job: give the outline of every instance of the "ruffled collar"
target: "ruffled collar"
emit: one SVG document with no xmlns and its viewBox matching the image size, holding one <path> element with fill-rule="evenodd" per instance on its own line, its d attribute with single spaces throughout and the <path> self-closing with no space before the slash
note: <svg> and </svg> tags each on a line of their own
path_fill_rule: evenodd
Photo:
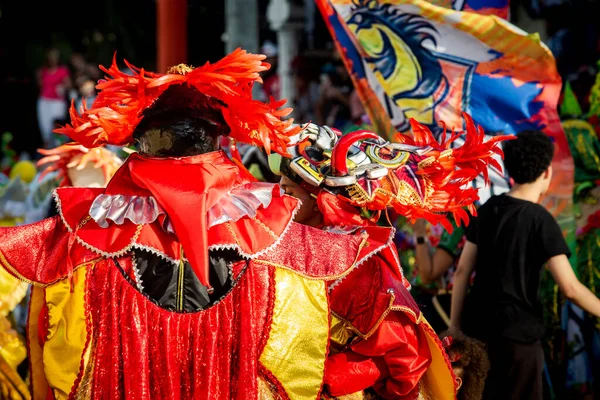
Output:
<svg viewBox="0 0 600 400">
<path fill-rule="evenodd" d="M 121 226 L 128 220 L 136 225 L 153 223 L 158 220 L 162 220 L 163 228 L 166 232 L 174 233 L 173 225 L 162 207 L 153 196 L 143 196 L 102 193 L 95 198 L 90 208 L 90 216 L 101 228 L 108 228 L 111 222 Z M 234 188 L 225 196 L 218 201 L 207 213 L 207 227 L 211 227 L 231 221 L 236 222 L 245 217 L 255 218 L 257 214 L 257 210 L 262 207 L 266 209 L 272 202 L 274 189 L 282 194 L 275 184 L 260 182 L 249 182 Z"/>
<path fill-rule="evenodd" d="M 235 188 L 251 182 L 248 176 L 242 176 L 238 167 L 230 161 L 223 152 L 213 152 L 196 156 L 177 158 L 157 158 L 144 156 L 138 153 L 132 154 L 126 162 L 117 172 L 103 193 L 105 197 L 94 204 L 101 206 L 95 210 L 106 208 L 106 217 L 123 222 L 130 207 L 124 207 L 128 199 L 132 199 L 133 214 L 137 214 L 136 208 L 146 221 L 158 219 L 164 227 L 170 227 L 176 234 L 194 271 L 201 283 L 208 287 L 208 243 L 207 232 L 209 228 L 207 214 L 216 206 Z M 101 213 L 95 213 L 99 224 L 108 222 L 101 219 Z M 116 213 L 111 213 L 113 200 L 117 202 Z"/>
</svg>

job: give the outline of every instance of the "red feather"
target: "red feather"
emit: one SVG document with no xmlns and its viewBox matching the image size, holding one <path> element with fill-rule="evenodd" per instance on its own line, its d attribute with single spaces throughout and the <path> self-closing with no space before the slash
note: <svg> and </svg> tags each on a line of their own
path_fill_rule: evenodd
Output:
<svg viewBox="0 0 600 400">
<path fill-rule="evenodd" d="M 89 148 L 106 144 L 123 145 L 133 142 L 132 135 L 141 118 L 142 111 L 152 105 L 165 90 L 172 85 L 186 84 L 194 87 L 204 94 L 218 100 L 224 105 L 221 111 L 231 130 L 231 138 L 247 143 L 264 147 L 267 152 L 274 151 L 287 155 L 287 146 L 290 137 L 298 133 L 301 127 L 292 127 L 293 119 L 281 120 L 290 114 L 291 109 L 279 109 L 285 104 L 285 100 L 279 101 L 272 100 L 266 104 L 252 99 L 252 84 L 261 81 L 259 74 L 269 68 L 263 55 L 250 54 L 239 48 L 216 63 L 207 63 L 184 74 L 172 73 L 163 75 L 145 71 L 125 62 L 133 75 L 119 71 L 115 56 L 110 68 L 100 67 L 107 77 L 96 86 L 100 91 L 91 109 L 83 109 L 80 115 L 72 104 L 69 111 L 72 123 L 54 131 L 63 134 Z"/>
<path fill-rule="evenodd" d="M 388 203 L 394 210 L 410 219 L 423 218 L 434 224 L 440 223 L 451 232 L 452 227 L 445 214 L 450 212 L 457 224 L 468 223 L 469 215 L 464 209 L 468 209 L 471 215 L 477 215 L 473 203 L 478 200 L 477 189 L 468 186 L 478 175 L 482 174 L 486 182 L 488 181 L 488 167 L 492 166 L 501 172 L 501 165 L 493 157 L 497 155 L 503 155 L 500 145 L 501 141 L 513 139 L 511 135 L 496 136 L 485 141 L 485 135 L 483 129 L 475 124 L 469 114 L 463 113 L 466 131 L 452 132 L 449 138 L 444 124 L 440 124 L 444 129 L 440 142 L 434 138 L 430 129 L 411 118 L 412 136 L 398 134 L 399 142 L 422 147 L 430 147 L 434 149 L 427 155 L 433 158 L 433 162 L 419 168 L 417 172 L 424 180 L 429 189 L 423 190 L 426 194 L 421 204 L 401 204 L 398 197 L 390 198 Z M 464 144 L 459 147 L 451 148 L 452 143 L 462 136 L 464 136 Z M 378 204 L 382 204 L 380 198 Z"/>
</svg>

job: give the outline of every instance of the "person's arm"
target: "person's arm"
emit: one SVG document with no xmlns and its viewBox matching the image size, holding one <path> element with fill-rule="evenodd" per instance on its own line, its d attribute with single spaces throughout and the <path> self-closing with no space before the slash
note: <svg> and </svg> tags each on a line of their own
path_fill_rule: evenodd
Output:
<svg viewBox="0 0 600 400">
<path fill-rule="evenodd" d="M 562 254 L 550 258 L 548 262 L 548 268 L 557 284 L 561 292 L 565 297 L 584 310 L 600 318 L 600 300 L 585 286 L 577 278 L 570 264 L 566 255 Z"/>
<path fill-rule="evenodd" d="M 64 76 L 60 85 L 64 91 L 64 93 L 67 93 L 72 87 L 72 81 L 68 70 L 65 66 L 64 71 Z"/>
<path fill-rule="evenodd" d="M 428 242 L 426 241 L 427 229 L 426 220 L 420 219 L 411 225 L 414 234 L 416 238 L 415 245 L 415 259 L 419 276 L 423 283 L 429 283 L 433 263 L 432 261 Z"/>
<path fill-rule="evenodd" d="M 469 284 L 470 278 L 475 268 L 477 253 L 477 245 L 467 240 L 461 255 L 454 275 L 454 280 L 451 301 L 451 323 L 450 327 L 460 328 L 461 317 Z"/>
<path fill-rule="evenodd" d="M 331 356 L 327 359 L 324 380 L 326 389 L 329 394 L 336 397 L 353 393 L 372 387 L 380 397 L 387 399 L 414 399 L 418 393 L 420 380 L 430 364 L 431 355 L 425 335 L 407 316 L 400 312 L 393 312 L 388 315 L 372 336 L 365 340 L 360 341 L 348 350 Z"/>
<path fill-rule="evenodd" d="M 430 269 L 426 270 L 424 274 L 420 274 L 422 282 L 426 284 L 433 282 L 439 279 L 443 274 L 447 272 L 454 262 L 454 257 L 445 250 L 441 248 L 436 248 L 431 258 L 432 264 Z"/>
<path fill-rule="evenodd" d="M 426 241 L 423 243 L 415 243 L 415 258 L 418 269 L 419 276 L 423 284 L 428 284 L 437 280 L 450 268 L 454 261 L 454 257 L 445 250 L 438 247 L 432 255 L 430 252 L 428 244 Z M 418 220 L 411 226 L 417 238 L 425 238 L 427 233 L 426 226 L 426 222 L 423 220 Z"/>
</svg>

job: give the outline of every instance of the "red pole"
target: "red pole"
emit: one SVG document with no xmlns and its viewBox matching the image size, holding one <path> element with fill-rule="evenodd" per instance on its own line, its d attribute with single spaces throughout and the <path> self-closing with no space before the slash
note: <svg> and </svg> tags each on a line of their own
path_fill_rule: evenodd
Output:
<svg viewBox="0 0 600 400">
<path fill-rule="evenodd" d="M 187 63 L 187 0 L 157 0 L 157 72 L 164 73 L 172 66 L 182 63 Z"/>
</svg>

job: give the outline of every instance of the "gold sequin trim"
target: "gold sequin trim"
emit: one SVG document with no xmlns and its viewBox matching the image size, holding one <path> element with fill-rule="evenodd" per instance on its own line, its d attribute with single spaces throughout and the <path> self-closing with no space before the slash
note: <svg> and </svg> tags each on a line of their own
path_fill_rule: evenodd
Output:
<svg viewBox="0 0 600 400">
<path fill-rule="evenodd" d="M 185 64 L 181 63 L 181 64 L 176 65 L 169 68 L 167 72 L 169 74 L 176 74 L 185 75 L 190 72 L 193 71 L 193 67 L 189 66 Z"/>
<path fill-rule="evenodd" d="M 232 222 L 227 222 L 226 225 L 227 228 L 233 237 L 237 246 L 240 248 L 241 248 L 241 246 L 236 233 L 231 223 Z"/>
<path fill-rule="evenodd" d="M 376 331 L 387 316 L 393 311 L 400 311 L 408 314 L 412 316 L 415 321 L 415 324 L 419 325 L 423 319 L 423 313 L 416 314 L 412 309 L 404 306 L 394 306 L 393 304 L 395 300 L 395 296 L 392 292 L 388 307 L 382 314 L 374 325 L 370 331 L 365 334 L 360 331 L 350 322 L 337 314 L 331 310 L 332 315 L 339 319 L 345 325 L 354 332 L 360 337 L 365 340 L 369 338 Z"/>
<path fill-rule="evenodd" d="M 252 220 L 254 221 L 262 227 L 270 236 L 276 240 L 280 238 L 266 225 L 261 221 L 255 217 L 253 217 Z"/>
<path fill-rule="evenodd" d="M 0 265 L 7 270 L 12 274 L 18 279 L 26 283 L 36 287 L 45 287 L 57 282 L 65 278 L 66 277 L 61 277 L 54 280 L 46 284 L 38 282 L 33 281 L 26 278 L 22 275 L 9 263 L 0 251 Z M 74 267 L 73 271 L 85 266 L 94 267 L 95 263 L 102 259 L 102 256 L 97 258 L 89 261 L 78 265 Z"/>
</svg>

